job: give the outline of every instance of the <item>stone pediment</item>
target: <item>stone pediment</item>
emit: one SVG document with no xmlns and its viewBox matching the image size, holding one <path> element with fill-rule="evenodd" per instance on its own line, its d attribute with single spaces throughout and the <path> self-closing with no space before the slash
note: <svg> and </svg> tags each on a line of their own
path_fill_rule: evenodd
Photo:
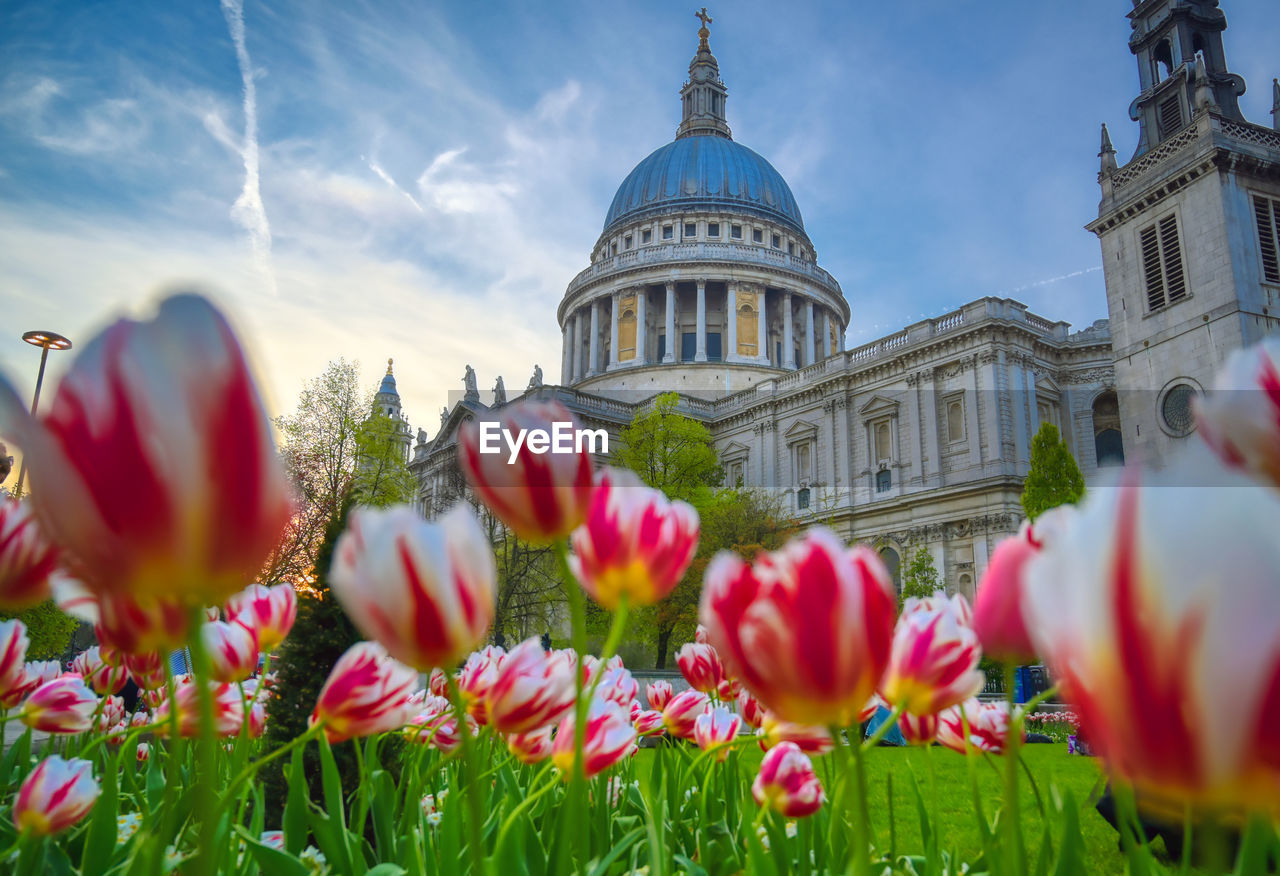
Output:
<svg viewBox="0 0 1280 876">
<path fill-rule="evenodd" d="M 811 422 L 803 420 L 798 420 L 784 432 L 784 437 L 789 443 L 816 436 L 818 429 L 817 425 Z"/>
<path fill-rule="evenodd" d="M 1037 392 L 1043 392 L 1060 397 L 1062 391 L 1058 383 L 1051 377 L 1046 374 L 1043 374 L 1037 377 L 1035 385 Z"/>
<path fill-rule="evenodd" d="M 455 404 L 450 410 L 448 416 L 442 424 L 441 429 L 430 445 L 431 451 L 456 443 L 457 432 L 463 422 L 488 413 L 491 409 L 481 403 L 464 400 Z"/>
<path fill-rule="evenodd" d="M 881 414 L 889 414 L 896 413 L 899 406 L 899 402 L 881 395 L 875 395 L 859 408 L 859 413 L 865 416 L 873 416 Z"/>
<path fill-rule="evenodd" d="M 732 441 L 721 450 L 719 454 L 721 460 L 728 461 L 732 461 L 749 456 L 749 448 L 745 445 L 736 441 Z"/>
</svg>

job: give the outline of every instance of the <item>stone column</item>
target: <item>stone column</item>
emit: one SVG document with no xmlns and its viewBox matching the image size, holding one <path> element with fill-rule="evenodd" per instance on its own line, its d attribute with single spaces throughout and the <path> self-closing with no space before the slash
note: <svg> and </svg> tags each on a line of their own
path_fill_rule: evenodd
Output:
<svg viewBox="0 0 1280 876">
<path fill-rule="evenodd" d="M 707 348 L 706 303 L 705 292 L 706 280 L 698 279 L 697 284 L 696 313 L 696 343 L 695 362 L 707 362 Z"/>
<path fill-rule="evenodd" d="M 618 355 L 618 331 L 619 309 L 620 293 L 615 291 L 611 297 L 611 344 L 609 364 L 610 369 L 616 368 L 619 362 Z"/>
<path fill-rule="evenodd" d="M 759 360 L 763 364 L 769 364 L 767 345 L 768 341 L 767 332 L 767 289 L 762 286 L 757 298 L 758 310 L 758 341 L 757 348 Z"/>
<path fill-rule="evenodd" d="M 665 328 L 666 336 L 666 349 L 663 359 L 663 363 L 672 363 L 676 362 L 675 350 L 678 344 L 678 339 L 676 335 L 676 305 L 675 282 L 666 282 L 666 295 Z"/>
<path fill-rule="evenodd" d="M 574 380 L 580 380 L 586 375 L 583 359 L 582 340 L 586 332 L 586 320 L 587 316 L 585 310 L 579 309 L 577 315 L 576 336 L 573 356 L 574 362 Z"/>
<path fill-rule="evenodd" d="M 571 314 L 566 317 L 563 333 L 562 369 L 561 380 L 562 385 L 566 385 L 573 381 L 572 371 L 573 333 L 575 317 Z"/>
<path fill-rule="evenodd" d="M 833 353 L 831 341 L 831 312 L 823 307 L 822 312 L 822 341 L 821 345 L 824 359 L 830 357 Z"/>
<path fill-rule="evenodd" d="M 599 342 L 600 322 L 600 299 L 594 299 L 591 305 L 591 321 L 589 341 L 588 364 L 586 372 L 588 376 L 597 374 L 600 369 Z"/>
<path fill-rule="evenodd" d="M 805 303 L 806 307 L 805 346 L 805 365 L 810 365 L 814 363 L 815 359 L 815 322 L 814 305 L 812 299 L 807 299 Z"/>
<path fill-rule="evenodd" d="M 837 331 L 837 352 L 845 352 L 845 326 L 839 322 L 838 316 L 836 325 Z"/>
<path fill-rule="evenodd" d="M 636 291 L 637 307 L 636 318 L 637 322 L 636 349 L 636 364 L 643 366 L 646 362 L 647 309 L 646 303 L 647 291 L 643 286 Z"/>
<path fill-rule="evenodd" d="M 783 298 L 783 359 L 780 365 L 785 368 L 794 369 L 796 365 L 794 354 L 793 320 L 792 315 L 792 296 L 790 292 L 785 292 Z"/>
<path fill-rule="evenodd" d="M 923 426 L 925 442 L 924 451 L 927 458 L 923 467 L 924 485 L 928 487 L 942 483 L 938 479 L 941 474 L 940 445 L 940 430 L 937 413 L 939 407 L 936 381 L 932 370 L 919 373 L 919 381 L 917 385 L 917 394 L 921 405 L 924 422 Z"/>
<path fill-rule="evenodd" d="M 737 314 L 737 282 L 730 282 L 727 287 L 727 309 L 728 313 L 727 326 L 727 348 L 724 352 L 724 361 L 731 362 L 738 360 Z"/>
</svg>

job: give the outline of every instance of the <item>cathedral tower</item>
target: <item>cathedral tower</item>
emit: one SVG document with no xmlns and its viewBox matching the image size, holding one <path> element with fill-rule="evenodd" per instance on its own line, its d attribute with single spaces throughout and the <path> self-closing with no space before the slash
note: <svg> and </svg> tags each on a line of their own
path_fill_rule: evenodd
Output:
<svg viewBox="0 0 1280 876">
<path fill-rule="evenodd" d="M 1280 133 L 1244 120 L 1236 99 L 1246 90 L 1243 78 L 1229 71 L 1222 36 L 1227 21 L 1216 0 L 1133 0 L 1130 47 L 1138 62 L 1140 93 L 1130 106 L 1130 117 L 1139 124 L 1139 144 L 1129 163 L 1119 166 L 1105 125 L 1099 155 L 1102 196 L 1098 218 L 1087 226 L 1101 242 L 1125 455 L 1131 459 L 1163 464 L 1173 449 L 1194 430 L 1190 398 L 1210 386 L 1214 374 L 1228 353 L 1280 329 Z"/>
</svg>

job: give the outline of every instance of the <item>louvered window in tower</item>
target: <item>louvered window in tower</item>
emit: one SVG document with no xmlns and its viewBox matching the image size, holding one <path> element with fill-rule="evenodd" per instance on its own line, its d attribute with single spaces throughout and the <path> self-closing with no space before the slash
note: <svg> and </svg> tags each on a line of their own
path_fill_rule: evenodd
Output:
<svg viewBox="0 0 1280 876">
<path fill-rule="evenodd" d="M 1183 124 L 1180 96 L 1175 93 L 1165 98 L 1158 106 L 1158 121 L 1161 138 L 1165 138 L 1181 129 Z"/>
<path fill-rule="evenodd" d="M 1254 195 L 1253 200 L 1261 257 L 1262 273 L 1264 281 L 1270 283 L 1280 283 L 1280 201 Z"/>
<path fill-rule="evenodd" d="M 1170 214 L 1152 225 L 1145 227 L 1139 233 L 1140 248 L 1146 287 L 1148 310 L 1155 310 L 1183 299 L 1188 295 L 1181 255 L 1176 215 Z"/>
</svg>

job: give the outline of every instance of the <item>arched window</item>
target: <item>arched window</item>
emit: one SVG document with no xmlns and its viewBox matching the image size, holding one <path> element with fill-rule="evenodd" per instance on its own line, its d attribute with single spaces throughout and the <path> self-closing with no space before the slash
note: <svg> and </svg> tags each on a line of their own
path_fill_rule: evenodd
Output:
<svg viewBox="0 0 1280 876">
<path fill-rule="evenodd" d="M 887 422 L 883 422 L 876 425 L 875 430 L 875 443 L 876 461 L 891 460 L 891 443 L 889 426 Z"/>
<path fill-rule="evenodd" d="M 1109 390 L 1099 395 L 1092 405 L 1092 416 L 1095 440 L 1095 456 L 1098 467 L 1124 465 L 1124 456 L 1118 400 L 1114 391 Z"/>
<path fill-rule="evenodd" d="M 963 441 L 965 437 L 963 407 L 962 402 L 957 399 L 948 403 L 947 408 L 947 426 L 948 442 L 954 442 Z"/>
<path fill-rule="evenodd" d="M 895 588 L 897 592 L 901 593 L 900 568 L 900 557 L 896 550 L 891 547 L 886 546 L 879 549 L 878 553 L 885 564 Z"/>
<path fill-rule="evenodd" d="M 877 493 L 881 493 L 888 492 L 892 486 L 892 474 L 890 469 L 883 469 L 876 474 L 876 489 Z"/>
<path fill-rule="evenodd" d="M 1153 53 L 1156 69 L 1157 81 L 1162 81 L 1168 78 L 1172 71 L 1173 65 L 1172 50 L 1170 42 L 1167 39 L 1160 42 Z"/>
</svg>

